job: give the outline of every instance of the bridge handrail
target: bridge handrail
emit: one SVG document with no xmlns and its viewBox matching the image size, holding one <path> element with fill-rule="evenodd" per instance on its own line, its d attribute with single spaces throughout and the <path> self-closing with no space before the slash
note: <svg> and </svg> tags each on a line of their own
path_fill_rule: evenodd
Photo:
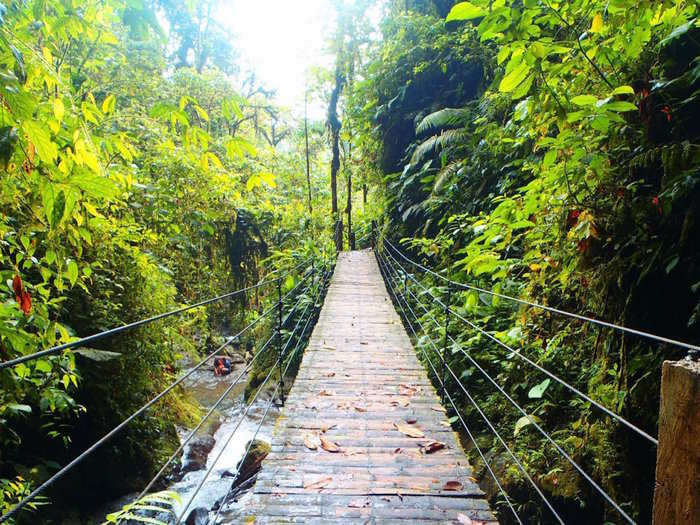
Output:
<svg viewBox="0 0 700 525">
<path fill-rule="evenodd" d="M 552 444 L 559 454 L 563 456 L 596 490 L 627 522 L 634 524 L 635 522 L 607 492 L 568 454 L 555 441 L 490 375 L 448 334 L 447 337 L 496 388 L 548 441 Z M 548 506 L 560 523 L 564 523 L 548 502 Z M 440 301 L 440 304 L 445 307 L 445 311 L 454 314 L 456 313 Z M 436 376 L 438 380 L 444 388 L 444 381 L 438 374 Z M 428 292 L 434 300 L 439 300 L 434 294 Z M 474 325 L 476 329 L 482 330 Z M 405 274 L 409 273 L 404 271 Z M 425 335 L 429 338 L 428 334 Z M 517 353 L 514 349 L 513 352 Z"/>
<path fill-rule="evenodd" d="M 19 364 L 57 353 L 64 350 L 79 347 L 91 342 L 108 337 L 169 317 L 180 314 L 193 309 L 236 296 L 248 291 L 259 288 L 268 284 L 280 281 L 304 264 L 308 263 L 311 257 L 307 257 L 293 268 L 289 269 L 281 276 L 265 280 L 253 285 L 217 296 L 150 317 L 146 318 L 121 326 L 110 329 L 46 349 L 5 361 L 0 363 L 0 370 L 13 367 Z"/>
<path fill-rule="evenodd" d="M 414 266 L 450 285 L 460 288 L 481 292 L 496 297 L 564 316 L 635 335 L 685 348 L 689 350 L 700 351 L 700 346 L 674 339 L 661 336 L 644 331 L 619 325 L 609 322 L 533 302 L 465 283 L 457 282 L 446 277 L 409 258 L 405 255 L 388 240 L 384 237 L 383 242 L 398 254 L 402 258 L 409 263 Z"/>
<path fill-rule="evenodd" d="M 405 272 L 406 276 L 414 282 L 426 292 L 430 295 L 433 300 L 442 307 L 448 309 L 450 313 L 483 335 L 490 339 L 516 356 L 580 397 L 606 414 L 629 428 L 655 445 L 658 445 L 658 440 L 640 428 L 587 395 L 579 389 L 567 382 L 529 358 L 516 349 L 505 343 L 471 321 L 461 315 L 451 308 L 447 307 L 441 299 L 433 294 L 429 289 L 408 272 Z M 391 257 L 393 261 L 399 264 L 397 260 L 389 253 L 386 254 Z"/>
<path fill-rule="evenodd" d="M 56 472 L 32 491 L 4 514 L 0 516 L 0 523 L 4 523 L 32 501 L 54 483 L 61 478 L 118 433 L 132 421 L 147 410 L 179 385 L 236 339 L 245 333 L 282 306 L 285 300 L 299 288 L 305 281 L 303 279 L 290 290 L 276 302 L 236 334 L 228 339 L 194 366 L 151 399 L 86 449 L 67 464 Z M 264 283 L 277 282 L 284 278 L 292 271 L 302 265 L 298 264 L 295 268 L 272 280 L 265 281 Z M 292 310 L 286 317 L 284 323 L 291 317 Z M 311 272 L 316 273 L 315 268 Z"/>
</svg>

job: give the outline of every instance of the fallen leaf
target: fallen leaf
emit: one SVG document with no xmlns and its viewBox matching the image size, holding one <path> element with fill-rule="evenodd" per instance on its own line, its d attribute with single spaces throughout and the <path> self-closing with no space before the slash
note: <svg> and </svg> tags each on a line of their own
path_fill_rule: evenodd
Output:
<svg viewBox="0 0 700 525">
<path fill-rule="evenodd" d="M 355 405 L 354 408 L 356 411 L 361 412 L 366 412 L 366 409 L 362 407 Z"/>
<path fill-rule="evenodd" d="M 328 345 L 323 345 L 323 349 L 330 350 L 336 350 L 336 348 L 332 346 Z"/>
<path fill-rule="evenodd" d="M 406 423 L 411 424 L 412 424 L 416 423 L 417 419 L 412 417 L 408 417 L 410 418 L 405 418 Z"/>
<path fill-rule="evenodd" d="M 446 448 L 446 444 L 442 442 L 436 441 L 430 441 L 428 444 L 423 447 L 423 451 L 427 454 L 430 454 L 435 452 Z"/>
<path fill-rule="evenodd" d="M 432 405 L 431 410 L 444 413 L 446 411 L 444 407 L 437 405 L 439 406 L 433 406 Z"/>
<path fill-rule="evenodd" d="M 368 345 L 369 343 L 365 341 L 361 341 L 360 344 L 363 345 Z"/>
<path fill-rule="evenodd" d="M 331 476 L 326 478 L 322 478 L 317 480 L 313 482 L 307 483 L 304 484 L 304 489 L 320 489 L 324 487 L 329 484 L 332 480 Z"/>
<path fill-rule="evenodd" d="M 333 396 L 334 394 L 334 392 L 330 391 L 328 391 L 324 389 L 317 395 L 322 396 Z"/>
<path fill-rule="evenodd" d="M 333 424 L 328 426 L 326 425 L 322 425 L 320 428 L 323 433 L 327 432 L 327 431 L 332 429 L 336 427 L 337 425 L 338 424 Z"/>
<path fill-rule="evenodd" d="M 318 446 L 320 442 L 317 436 L 309 434 L 306 434 L 304 438 L 304 444 L 308 449 L 313 450 L 317 450 Z"/>
<path fill-rule="evenodd" d="M 399 447 L 395 449 L 394 452 L 396 454 L 401 453 L 401 450 L 403 450 Z"/>
<path fill-rule="evenodd" d="M 325 375 L 325 376 L 331 378 L 329 377 L 334 377 L 336 375 L 335 372 L 330 372 Z"/>
<path fill-rule="evenodd" d="M 462 490 L 463 486 L 461 482 L 453 480 L 452 481 L 448 481 L 443 485 L 442 490 L 447 491 L 458 491 Z"/>
<path fill-rule="evenodd" d="M 338 444 L 331 441 L 322 436 L 320 438 L 321 446 L 323 449 L 329 452 L 335 453 L 340 451 L 340 448 Z"/>
<path fill-rule="evenodd" d="M 422 438 L 426 436 L 420 429 L 408 425 L 403 423 L 394 423 L 394 427 L 400 432 L 410 437 L 415 438 Z"/>
<path fill-rule="evenodd" d="M 451 424 L 449 422 L 445 421 L 441 421 L 438 423 L 442 426 L 447 427 L 451 427 Z"/>
</svg>

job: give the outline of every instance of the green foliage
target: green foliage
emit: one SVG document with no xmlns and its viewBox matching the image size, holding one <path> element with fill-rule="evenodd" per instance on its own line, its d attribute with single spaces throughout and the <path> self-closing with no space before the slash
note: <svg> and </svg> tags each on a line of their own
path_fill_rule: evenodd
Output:
<svg viewBox="0 0 700 525">
<path fill-rule="evenodd" d="M 698 89 L 697 4 L 690 2 L 526 2 L 476 0 L 454 4 L 445 22 L 410 11 L 390 14 L 383 26 L 384 39 L 373 51 L 352 112 L 369 151 L 383 172 L 387 205 L 384 230 L 389 236 L 411 238 L 404 247 L 427 265 L 445 270 L 455 279 L 498 292 L 686 340 L 698 338 L 700 252 L 689 239 L 697 236 L 699 164 L 697 97 Z M 663 359 L 683 356 L 678 350 L 611 333 L 480 293 L 463 291 L 452 295 L 459 313 L 653 434 L 656 423 L 660 365 Z M 461 327 L 453 336 L 597 481 L 641 521 L 649 521 L 654 451 L 580 400 L 468 327 Z M 551 454 L 551 447 L 458 351 L 453 352 L 450 365 L 469 381 L 469 389 L 515 450 L 527 470 L 571 518 L 583 508 L 592 522 L 619 521 L 563 459 Z M 550 516 L 530 504 L 537 497 L 505 456 L 497 458 L 498 471 L 528 521 L 549 523 Z M 450 99 L 454 77 L 439 75 L 460 65 L 462 70 L 483 68 L 482 79 Z M 483 431 L 479 439 L 487 449 L 502 450 L 467 399 L 461 400 L 470 424 Z M 438 295 L 446 292 L 439 282 L 425 281 Z M 426 80 L 431 90 L 417 89 Z M 432 325 L 426 313 L 421 322 Z"/>
</svg>

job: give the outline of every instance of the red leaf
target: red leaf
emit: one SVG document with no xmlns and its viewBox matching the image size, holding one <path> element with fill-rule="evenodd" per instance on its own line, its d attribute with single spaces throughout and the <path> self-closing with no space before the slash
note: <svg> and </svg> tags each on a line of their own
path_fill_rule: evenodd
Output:
<svg viewBox="0 0 700 525">
<path fill-rule="evenodd" d="M 20 308 L 26 316 L 30 313 L 31 309 L 31 297 L 24 287 L 20 276 L 16 274 L 13 278 L 13 291 L 14 291 L 16 300 Z"/>
</svg>

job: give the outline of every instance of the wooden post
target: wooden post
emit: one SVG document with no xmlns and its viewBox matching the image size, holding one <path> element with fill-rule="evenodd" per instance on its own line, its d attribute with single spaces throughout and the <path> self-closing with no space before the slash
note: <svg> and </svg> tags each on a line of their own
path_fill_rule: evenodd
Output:
<svg viewBox="0 0 700 525">
<path fill-rule="evenodd" d="M 670 525 L 700 523 L 700 362 L 689 360 L 680 361 L 664 361 L 662 371 L 661 398 L 659 420 L 659 442 L 657 454 L 656 479 L 654 496 L 653 525 Z"/>
</svg>

